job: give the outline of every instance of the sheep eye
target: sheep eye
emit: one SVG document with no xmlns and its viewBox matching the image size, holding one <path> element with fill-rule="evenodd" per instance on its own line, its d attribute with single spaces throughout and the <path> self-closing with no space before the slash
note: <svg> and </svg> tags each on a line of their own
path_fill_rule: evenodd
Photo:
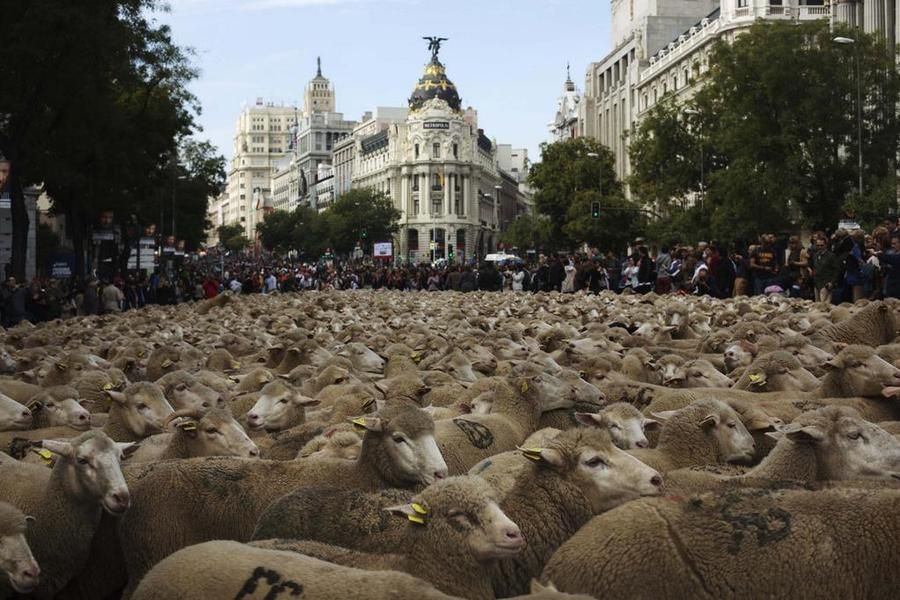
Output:
<svg viewBox="0 0 900 600">
<path fill-rule="evenodd" d="M 857 431 L 858 432 L 852 432 L 847 434 L 847 438 L 851 439 L 852 440 L 857 440 L 861 438 L 862 434 L 861 433 Z"/>
<path fill-rule="evenodd" d="M 620 425 L 615 423 L 613 423 L 609 425 L 610 430 L 611 429 L 620 430 L 622 429 Z"/>
<path fill-rule="evenodd" d="M 585 462 L 586 465 L 592 468 L 595 468 L 601 466 L 605 467 L 609 465 L 599 456 L 595 456 Z"/>
<path fill-rule="evenodd" d="M 400 444 L 406 443 L 406 439 L 401 435 L 396 435 L 392 438 L 395 443 Z"/>
<path fill-rule="evenodd" d="M 283 398 L 279 400 L 279 404 L 287 404 L 287 399 Z"/>
<path fill-rule="evenodd" d="M 206 433 L 210 435 L 216 434 L 219 433 L 217 429 L 213 427 L 211 427 L 206 429 Z"/>
<path fill-rule="evenodd" d="M 88 465 L 89 462 L 88 459 L 81 457 L 77 459 L 78 464 L 83 465 Z"/>
<path fill-rule="evenodd" d="M 137 406 L 137 407 L 139 410 L 143 410 L 147 408 L 147 404 L 143 403 L 139 403 Z"/>
<path fill-rule="evenodd" d="M 731 422 L 726 425 L 730 428 L 733 429 L 737 428 L 736 427 L 736 423 L 735 422 Z"/>
<path fill-rule="evenodd" d="M 202 405 L 203 408 L 208 408 L 210 407 L 210 403 L 208 402 L 203 402 Z"/>
</svg>

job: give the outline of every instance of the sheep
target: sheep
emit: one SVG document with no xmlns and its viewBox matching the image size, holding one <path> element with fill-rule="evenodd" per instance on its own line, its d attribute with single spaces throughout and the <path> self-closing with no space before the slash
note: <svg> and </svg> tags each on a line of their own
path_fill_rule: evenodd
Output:
<svg viewBox="0 0 900 600">
<path fill-rule="evenodd" d="M 33 427 L 33 417 L 31 412 L 27 407 L 4 394 L 0 393 L 0 432 L 29 429 Z"/>
<path fill-rule="evenodd" d="M 792 335 L 782 338 L 779 342 L 779 349 L 789 352 L 799 360 L 802 366 L 817 376 L 822 374 L 822 364 L 827 361 L 833 359 L 833 354 L 827 352 L 811 343 L 808 338 L 802 335 Z"/>
<path fill-rule="evenodd" d="M 820 387 L 820 382 L 813 374 L 806 370 L 795 356 L 785 351 L 775 351 L 758 356 L 744 372 L 732 388 L 754 392 L 765 392 L 796 391 L 807 392 L 815 390 Z"/>
<path fill-rule="evenodd" d="M 831 351 L 835 349 L 834 344 L 868 345 L 873 347 L 892 343 L 896 336 L 897 323 L 892 310 L 882 301 L 870 303 L 848 319 L 842 322 L 834 324 L 811 334 L 809 338 L 811 343 L 818 347 Z"/>
<path fill-rule="evenodd" d="M 217 372 L 229 373 L 241 368 L 241 363 L 234 358 L 229 351 L 223 348 L 217 348 L 209 354 L 205 362 L 205 367 Z"/>
<path fill-rule="evenodd" d="M 648 498 L 632 502 L 593 519 L 556 552 L 543 571 L 542 578 L 552 580 L 564 591 L 587 593 L 599 598 L 637 597 L 661 599 L 703 597 L 757 598 L 783 596 L 787 589 L 804 598 L 837 597 L 893 598 L 900 583 L 900 560 L 893 550 L 900 542 L 895 516 L 900 508 L 900 491 L 844 489 L 813 491 L 790 491 L 749 489 L 689 498 Z M 622 541 L 627 539 L 627 551 L 623 548 Z"/>
<path fill-rule="evenodd" d="M 246 374 L 236 379 L 238 384 L 234 391 L 239 394 L 242 393 L 251 393 L 259 391 L 267 384 L 275 380 L 275 375 L 269 370 L 261 367 L 252 370 Z"/>
<path fill-rule="evenodd" d="M 36 588 L 39 582 L 40 568 L 33 555 L 25 536 L 27 526 L 34 523 L 34 517 L 25 515 L 17 507 L 5 502 L 0 502 L 0 568 L 8 579 L 8 583 L 0 580 L 0 589 L 11 587 L 13 591 L 22 594 L 28 594 Z"/>
<path fill-rule="evenodd" d="M 438 444 L 452 474 L 464 473 L 481 460 L 497 453 L 512 450 L 537 428 L 542 411 L 571 407 L 574 403 L 571 398 L 549 396 L 545 391 L 542 376 L 529 378 L 519 378 L 510 382 L 497 378 L 487 385 L 493 385 L 494 397 L 490 414 L 473 414 L 446 420 L 437 420 L 435 425 Z"/>
<path fill-rule="evenodd" d="M 404 526 L 398 554 L 368 554 L 316 542 L 293 542 L 288 545 L 294 551 L 348 566 L 404 571 L 428 581 L 444 592 L 476 600 L 494 599 L 489 576 L 493 560 L 517 555 L 527 544 L 517 525 L 506 516 L 499 506 L 490 485 L 478 477 L 458 476 L 436 482 L 403 504 L 383 509 L 402 518 Z"/>
<path fill-rule="evenodd" d="M 114 368 L 110 368 L 102 371 L 95 370 L 83 372 L 79 377 L 73 380 L 71 384 L 78 392 L 79 397 L 89 402 L 89 409 L 92 413 L 109 412 L 109 399 L 105 392 L 110 389 L 122 391 L 130 382 L 121 370 Z"/>
<path fill-rule="evenodd" d="M 759 353 L 759 347 L 755 344 L 746 340 L 739 340 L 725 347 L 724 354 L 724 364 L 728 373 L 732 373 L 737 369 L 743 367 L 748 367 L 753 361 Z"/>
<path fill-rule="evenodd" d="M 648 448 L 650 445 L 644 430 L 659 428 L 659 421 L 646 417 L 631 404 L 620 402 L 608 405 L 596 413 L 575 413 L 576 418 L 580 424 L 587 426 L 593 426 L 608 430 L 616 446 L 622 449 L 643 448 Z"/>
<path fill-rule="evenodd" d="M 230 303 L 233 299 L 233 295 L 228 292 L 223 292 L 210 299 L 204 300 L 196 304 L 195 312 L 202 316 L 207 314 L 214 309 L 223 307 Z"/>
<path fill-rule="evenodd" d="M 766 481 L 779 482 L 789 480 L 804 482 L 831 480 L 848 480 L 871 479 L 890 481 L 900 479 L 900 441 L 879 426 L 863 419 L 856 410 L 847 407 L 831 406 L 801 414 L 791 424 L 779 426 L 767 435 L 777 440 L 777 444 L 759 465 L 740 476 L 722 479 L 708 473 L 682 469 L 667 473 L 666 492 L 684 494 L 690 491 L 711 491 L 719 484 L 754 486 Z"/>
<path fill-rule="evenodd" d="M 0 500 L 9 502 L 37 519 L 25 536 L 37 560 L 43 569 L 35 594 L 42 598 L 53 597 L 86 563 L 90 546 L 103 512 L 118 516 L 123 515 L 130 505 L 129 491 L 120 468 L 120 461 L 133 445 L 129 443 L 116 443 L 100 431 L 88 431 L 69 441 L 43 440 L 43 447 L 57 455 L 58 459 L 51 470 L 44 467 L 14 462 L 0 462 Z"/>
<path fill-rule="evenodd" d="M 355 371 L 362 373 L 383 373 L 386 361 L 363 344 L 356 342 L 351 342 L 340 348 L 335 352 L 336 356 L 347 358 L 353 365 Z"/>
<path fill-rule="evenodd" d="M 443 478 L 447 475 L 447 468 L 434 440 L 434 422 L 424 411 L 405 402 L 383 407 L 376 415 L 357 418 L 355 422 L 366 430 L 359 459 L 355 462 L 338 459 L 284 462 L 220 457 L 161 462 L 133 483 L 134 501 L 129 518 L 119 526 L 122 550 L 128 569 L 131 590 L 151 566 L 180 547 L 214 538 L 244 540 L 249 539 L 261 511 L 269 504 L 301 483 L 372 489 L 387 487 L 409 487 Z M 160 528 L 156 523 L 157 515 L 166 515 L 167 527 Z M 189 496 L 193 499 L 189 505 L 182 500 Z"/>
<path fill-rule="evenodd" d="M 135 591 L 132 600 L 192 600 L 198 597 L 243 599 L 266 593 L 266 597 L 276 598 L 283 593 L 322 600 L 341 600 L 364 597 L 374 600 L 392 600 L 406 598 L 429 600 L 454 600 L 454 597 L 441 593 L 428 583 L 405 573 L 390 570 L 374 571 L 345 567 L 288 551 L 256 547 L 231 541 L 211 541 L 182 549 L 163 560 L 150 571 Z"/>
<path fill-rule="evenodd" d="M 252 458 L 259 457 L 259 449 L 250 439 L 239 424 L 226 409 L 216 408 L 207 410 L 189 409 L 181 409 L 171 414 L 166 420 L 166 425 L 178 419 L 174 433 L 157 434 L 140 442 L 138 449 L 130 456 L 129 463 L 147 462 L 170 459 L 182 459 L 206 456 L 238 456 Z"/>
<path fill-rule="evenodd" d="M 159 386 L 152 383 L 140 382 L 129 386 L 122 393 L 111 389 L 106 392 L 112 401 L 108 421 L 103 430 L 115 441 L 136 441 L 163 431 L 165 420 L 174 410 L 166 400 Z"/>
<path fill-rule="evenodd" d="M 297 454 L 297 458 L 338 458 L 355 461 L 358 457 L 362 446 L 362 439 L 353 429 L 346 429 L 341 425 L 329 427 L 320 435 L 309 441 Z"/>
<path fill-rule="evenodd" d="M 170 346 L 161 346 L 154 349 L 148 358 L 147 363 L 144 369 L 144 376 L 146 380 L 153 381 L 157 381 L 164 375 L 182 368 L 186 368 L 190 365 L 182 364 L 182 358 L 181 353 L 177 348 Z"/>
<path fill-rule="evenodd" d="M 20 403 L 25 404 L 33 397 L 43 390 L 40 386 L 30 384 L 23 381 L 12 379 L 6 379 L 0 378 L 0 393 L 5 395 Z"/>
<path fill-rule="evenodd" d="M 87 402 L 79 399 L 78 391 L 74 387 L 62 385 L 48 388 L 33 397 L 28 405 L 33 416 L 35 429 L 59 426 L 68 426 L 76 430 L 85 431 L 91 427 L 91 413 L 83 407 Z"/>
<path fill-rule="evenodd" d="M 195 408 L 199 410 L 205 410 L 213 407 L 224 408 L 226 404 L 225 398 L 218 392 L 200 382 L 198 378 L 184 370 L 177 370 L 166 374 L 155 382 L 162 390 L 167 401 L 175 409 Z"/>
<path fill-rule="evenodd" d="M 660 494 L 663 481 L 658 472 L 615 446 L 608 432 L 597 429 L 579 428 L 560 433 L 544 448 L 527 448 L 522 451 L 525 465 L 516 477 L 512 486 L 503 496 L 501 507 L 521 528 L 529 543 L 523 554 L 501 560 L 492 572 L 493 588 L 499 598 L 526 592 L 528 582 L 539 575 L 545 563 L 559 546 L 593 516 L 640 496 Z"/>
<path fill-rule="evenodd" d="M 286 382 L 280 380 L 276 380 L 263 387 L 259 394 L 257 401 L 246 415 L 246 421 L 249 428 L 255 431 L 264 430 L 270 432 L 281 431 L 305 423 L 305 408 L 309 406 L 315 406 L 319 404 L 319 400 L 304 396 Z"/>
<path fill-rule="evenodd" d="M 678 411 L 653 413 L 655 417 L 664 421 L 656 448 L 650 449 L 637 448 L 629 451 L 638 459 L 664 473 L 679 468 L 698 465 L 732 462 L 749 461 L 754 457 L 754 440 L 738 415 L 729 405 L 716 400 L 699 400 Z"/>
</svg>

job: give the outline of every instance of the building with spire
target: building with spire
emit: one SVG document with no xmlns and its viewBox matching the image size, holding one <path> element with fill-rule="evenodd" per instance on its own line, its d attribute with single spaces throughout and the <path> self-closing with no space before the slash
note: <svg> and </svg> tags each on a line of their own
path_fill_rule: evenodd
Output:
<svg viewBox="0 0 900 600">
<path fill-rule="evenodd" d="M 330 80 L 323 76 L 321 58 L 317 58 L 317 74 L 306 87 L 302 112 L 298 112 L 291 132 L 292 142 L 289 153 L 282 157 L 273 165 L 272 177 L 273 204 L 276 210 L 294 210 L 299 206 L 306 206 L 318 209 L 324 209 L 330 201 L 330 196 L 323 203 L 319 202 L 318 185 L 323 165 L 331 166 L 334 146 L 337 142 L 351 133 L 356 123 L 345 119 L 342 113 L 335 112 L 336 102 L 335 90 Z"/>
<path fill-rule="evenodd" d="M 431 58 L 414 88 L 405 108 L 380 108 L 366 115 L 353 131 L 352 137 L 339 143 L 335 163 L 335 189 L 345 189 L 348 178 L 352 187 L 371 188 L 386 193 L 401 213 L 400 230 L 394 241 L 394 259 L 416 262 L 446 259 L 459 262 L 480 258 L 497 249 L 501 231 L 528 207 L 528 199 L 520 189 L 519 180 L 524 174 L 504 172 L 501 163 L 524 167 L 528 162 L 523 151 L 507 149 L 501 157 L 500 146 L 479 128 L 477 112 L 472 108 L 464 108 L 460 95 L 438 55 L 443 38 L 426 38 L 430 41 Z M 512 156 L 523 157 L 515 161 L 509 160 Z"/>
<path fill-rule="evenodd" d="M 565 82 L 563 95 L 557 100 L 557 110 L 553 121 L 548 124 L 550 132 L 550 141 L 555 142 L 578 137 L 579 131 L 579 115 L 581 96 L 571 78 L 570 67 L 567 63 L 567 78 Z"/>
</svg>

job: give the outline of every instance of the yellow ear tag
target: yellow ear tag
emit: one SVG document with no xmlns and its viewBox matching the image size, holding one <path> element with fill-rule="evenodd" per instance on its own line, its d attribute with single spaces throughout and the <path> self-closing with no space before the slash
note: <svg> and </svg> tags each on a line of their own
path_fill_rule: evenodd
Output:
<svg viewBox="0 0 900 600">
<path fill-rule="evenodd" d="M 408 520 L 414 523 L 420 524 L 421 525 L 425 525 L 425 520 L 423 517 L 416 515 L 407 515 Z"/>
<path fill-rule="evenodd" d="M 239 369 L 241 367 L 241 363 L 236 361 L 232 363 L 232 367 L 235 369 Z"/>
<path fill-rule="evenodd" d="M 534 461 L 541 461 L 541 456 L 542 448 L 530 448 L 526 449 L 522 449 L 523 455 L 527 458 Z"/>
<path fill-rule="evenodd" d="M 104 385 L 102 389 L 105 391 L 107 391 L 113 389 L 114 387 L 112 383 L 108 383 Z"/>
<path fill-rule="evenodd" d="M 170 367 L 173 363 L 170 359 L 166 359 L 161 363 L 161 367 L 163 368 L 167 368 Z"/>
<path fill-rule="evenodd" d="M 414 352 L 410 354 L 410 358 L 415 361 L 418 360 L 419 356 L 419 354 L 418 352 Z"/>
<path fill-rule="evenodd" d="M 350 422 L 355 425 L 362 428 L 366 428 L 366 422 L 365 418 L 361 417 L 359 418 L 354 419 Z"/>
<path fill-rule="evenodd" d="M 760 385 L 765 382 L 764 378 L 761 374 L 757 373 L 752 373 L 749 377 L 750 381 L 755 385 Z"/>
<path fill-rule="evenodd" d="M 32 449 L 46 464 L 52 463 L 52 454 L 49 450 L 41 448 L 43 449 Z"/>
<path fill-rule="evenodd" d="M 521 389 L 520 387 L 522 393 L 526 393 L 529 389 L 529 386 L 527 382 L 523 382 L 521 385 Z"/>
<path fill-rule="evenodd" d="M 420 504 L 418 503 L 411 503 L 411 507 L 414 511 L 420 515 L 426 515 L 428 512 L 426 508 Z"/>
<path fill-rule="evenodd" d="M 197 429 L 197 425 L 190 423 L 192 424 L 187 424 L 182 426 L 181 429 L 185 431 L 194 431 Z"/>
</svg>

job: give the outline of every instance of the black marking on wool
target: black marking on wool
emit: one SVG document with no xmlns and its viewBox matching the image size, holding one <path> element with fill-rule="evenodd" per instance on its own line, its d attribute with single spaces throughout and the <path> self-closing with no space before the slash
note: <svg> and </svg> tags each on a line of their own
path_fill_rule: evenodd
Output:
<svg viewBox="0 0 900 600">
<path fill-rule="evenodd" d="M 473 474 L 477 475 L 482 473 L 483 472 L 492 465 L 492 460 L 485 460 L 477 466 L 477 470 Z"/>
<path fill-rule="evenodd" d="M 245 582 L 235 597 L 235 600 L 242 600 L 254 594 L 258 587 L 260 580 L 265 580 L 265 582 L 270 588 L 263 600 L 276 600 L 281 594 L 290 590 L 289 596 L 297 597 L 303 593 L 303 586 L 292 581 L 286 580 L 282 582 L 282 575 L 276 571 L 267 569 L 263 567 L 256 567 L 251 575 Z"/>
<path fill-rule="evenodd" d="M 650 405 L 650 404 L 655 398 L 655 394 L 652 389 L 645 387 L 640 387 L 637 394 L 634 402 L 634 406 L 639 409 L 643 409 Z"/>
<path fill-rule="evenodd" d="M 485 449 L 489 447 L 493 444 L 494 440 L 493 434 L 488 428 L 481 424 L 463 419 L 453 419 L 454 424 L 461 429 L 475 448 L 481 449 Z"/>
<path fill-rule="evenodd" d="M 720 517 L 732 526 L 732 542 L 726 550 L 733 555 L 738 554 L 746 537 L 755 535 L 757 546 L 761 547 L 778 542 L 788 537 L 791 533 L 792 517 L 791 513 L 779 507 L 771 507 L 765 510 L 742 510 L 739 505 L 744 497 L 738 494 L 728 494 L 723 499 L 723 503 L 720 507 Z M 761 491 L 756 494 L 749 495 L 758 497 L 769 494 L 765 491 Z"/>
</svg>

